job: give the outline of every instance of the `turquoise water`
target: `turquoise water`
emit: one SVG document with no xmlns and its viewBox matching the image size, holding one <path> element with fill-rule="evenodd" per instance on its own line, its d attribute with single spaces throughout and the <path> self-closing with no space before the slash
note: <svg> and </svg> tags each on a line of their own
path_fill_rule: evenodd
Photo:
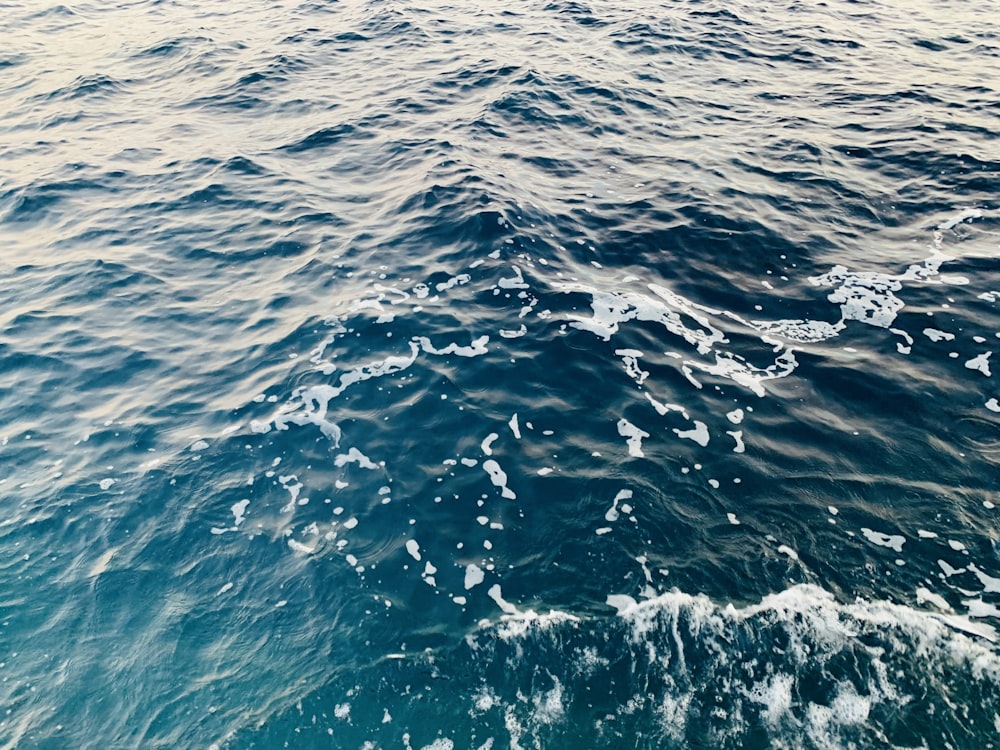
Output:
<svg viewBox="0 0 1000 750">
<path fill-rule="evenodd" d="M 0 748 L 775 748 L 991 748 L 1000 732 L 1000 401 L 991 356 L 1000 349 L 999 44 L 990 4 L 641 2 L 446 4 L 371 1 L 0 5 L 0 280 Z"/>
</svg>

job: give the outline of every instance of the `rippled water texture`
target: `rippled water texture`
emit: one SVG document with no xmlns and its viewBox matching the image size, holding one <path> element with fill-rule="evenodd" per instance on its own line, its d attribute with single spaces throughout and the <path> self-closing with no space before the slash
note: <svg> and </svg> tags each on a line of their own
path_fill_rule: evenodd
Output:
<svg viewBox="0 0 1000 750">
<path fill-rule="evenodd" d="M 0 19 L 0 748 L 685 748 L 994 748 L 1000 729 L 1000 400 L 992 354 L 1000 349 L 1000 42 L 992 3 L 523 2 L 518 3 L 251 2 L 2 3 Z"/>
</svg>

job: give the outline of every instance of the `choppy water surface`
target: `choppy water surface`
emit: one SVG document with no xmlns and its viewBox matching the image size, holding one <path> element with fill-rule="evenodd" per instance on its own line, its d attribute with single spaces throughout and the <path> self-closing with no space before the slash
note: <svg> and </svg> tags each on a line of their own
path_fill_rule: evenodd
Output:
<svg viewBox="0 0 1000 750">
<path fill-rule="evenodd" d="M 362 0 L 338 2 L 4 4 L 0 13 L 0 414 L 0 747 L 7 748 L 838 748 L 989 748 L 1000 733 L 1000 399 L 992 354 L 1000 351 L 1000 45 L 992 3 L 529 2 L 436 4 Z"/>
</svg>

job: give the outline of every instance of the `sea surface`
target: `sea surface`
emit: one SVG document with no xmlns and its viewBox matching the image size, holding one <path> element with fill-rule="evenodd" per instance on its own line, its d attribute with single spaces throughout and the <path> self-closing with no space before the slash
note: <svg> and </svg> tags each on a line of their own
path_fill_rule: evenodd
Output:
<svg viewBox="0 0 1000 750">
<path fill-rule="evenodd" d="M 1000 7 L 995 2 L 734 0 L 446 2 L 403 0 L 92 1 L 0 1 L 0 748 L 543 750 L 698 748 L 999 748 L 1000 731 Z"/>
</svg>

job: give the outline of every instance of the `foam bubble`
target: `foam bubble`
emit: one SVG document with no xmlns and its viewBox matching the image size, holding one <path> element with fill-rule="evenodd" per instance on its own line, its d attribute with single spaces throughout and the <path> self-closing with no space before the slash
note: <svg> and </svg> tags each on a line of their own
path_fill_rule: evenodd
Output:
<svg viewBox="0 0 1000 750">
<path fill-rule="evenodd" d="M 467 284 L 471 279 L 471 275 L 463 273 L 450 278 L 444 282 L 437 283 L 434 288 L 439 292 L 443 292 L 453 288 L 456 286 Z M 376 285 L 376 289 L 378 289 L 380 285 Z"/>
<path fill-rule="evenodd" d="M 923 329 L 922 333 L 933 342 L 946 341 L 950 341 L 955 339 L 955 335 L 951 333 L 928 327 Z"/>
<path fill-rule="evenodd" d="M 950 612 L 954 611 L 944 598 L 937 594 L 932 592 L 925 587 L 918 587 L 915 591 L 916 599 L 919 604 L 923 604 L 928 603 L 932 604 L 940 610 L 946 612 Z"/>
<path fill-rule="evenodd" d="M 311 547 L 291 538 L 287 540 L 288 547 L 295 552 L 302 554 L 311 554 L 315 551 L 316 547 Z"/>
<path fill-rule="evenodd" d="M 513 339 L 523 337 L 527 332 L 527 327 L 522 323 L 519 328 L 515 330 L 509 330 L 503 329 L 499 330 L 499 334 L 502 338 Z"/>
<path fill-rule="evenodd" d="M 892 535 L 879 532 L 866 528 L 861 528 L 861 532 L 866 539 L 873 544 L 889 548 L 898 553 L 902 553 L 902 547 L 905 542 L 905 538 L 900 535 Z"/>
<path fill-rule="evenodd" d="M 536 723 L 551 725 L 559 721 L 565 716 L 565 708 L 563 702 L 563 687 L 559 680 L 553 676 L 553 686 L 550 690 L 540 694 L 536 693 L 532 699 L 534 707 L 533 718 Z"/>
<path fill-rule="evenodd" d="M 976 356 L 965 363 L 966 368 L 981 372 L 985 377 L 990 377 L 991 375 L 989 360 L 993 352 L 989 351 Z"/>
<path fill-rule="evenodd" d="M 976 208 L 965 208 L 955 216 L 941 223 L 937 227 L 937 231 L 942 232 L 947 231 L 962 223 L 971 219 L 975 219 L 982 218 L 983 214 L 981 210 Z"/>
<path fill-rule="evenodd" d="M 636 457 L 643 457 L 642 444 L 642 439 L 651 435 L 622 417 L 617 424 L 619 435 L 626 438 L 626 441 L 629 455 Z"/>
<path fill-rule="evenodd" d="M 489 456 L 493 455 L 492 444 L 498 439 L 499 435 L 492 431 L 481 443 L 481 449 L 484 455 Z"/>
<path fill-rule="evenodd" d="M 735 453 L 745 453 L 745 445 L 743 439 L 743 431 L 727 431 L 726 434 L 734 438 L 735 444 L 733 451 Z"/>
<path fill-rule="evenodd" d="M 495 584 L 487 590 L 488 596 L 507 614 L 515 614 L 518 612 L 517 607 L 505 600 L 502 595 L 501 585 Z"/>
<path fill-rule="evenodd" d="M 409 555 L 416 561 L 421 561 L 421 556 L 419 543 L 416 540 L 410 539 L 405 542 L 405 547 Z"/>
<path fill-rule="evenodd" d="M 488 459 L 483 462 L 482 466 L 490 478 L 493 485 L 500 488 L 502 497 L 509 499 L 516 499 L 516 493 L 507 487 L 507 483 L 508 479 L 507 475 L 496 461 L 492 459 Z"/>
<path fill-rule="evenodd" d="M 673 427 L 673 431 L 678 437 L 691 440 L 705 448 L 709 444 L 710 436 L 707 425 L 699 420 L 694 420 L 694 427 L 689 430 L 681 430 Z"/>
<path fill-rule="evenodd" d="M 418 342 L 423 350 L 428 353 L 438 355 L 445 355 L 452 354 L 468 358 L 481 356 L 487 353 L 488 349 L 486 345 L 489 341 L 489 335 L 484 335 L 472 341 L 469 346 L 463 346 L 456 343 L 451 343 L 442 348 L 435 348 L 427 337 L 414 337 L 413 341 Z"/>
<path fill-rule="evenodd" d="M 640 369 L 638 362 L 639 358 L 644 355 L 641 351 L 633 349 L 619 349 L 615 351 L 615 355 L 622 357 L 624 367 L 628 375 L 641 386 L 649 376 L 650 373 Z"/>
<path fill-rule="evenodd" d="M 342 467 L 350 463 L 356 463 L 362 468 L 376 471 L 379 467 L 361 451 L 355 447 L 351 447 L 346 454 L 338 454 L 334 459 L 334 465 L 337 467 Z"/>
<path fill-rule="evenodd" d="M 628 489 L 623 489 L 618 492 L 614 498 L 612 506 L 605 514 L 605 519 L 611 523 L 619 519 L 619 503 L 623 500 L 631 499 L 633 496 L 633 491 Z"/>
<path fill-rule="evenodd" d="M 764 706 L 761 716 L 772 729 L 777 728 L 792 706 L 792 690 L 794 683 L 793 675 L 779 674 L 770 677 L 754 685 L 750 690 L 748 696 L 754 702 Z"/>
<path fill-rule="evenodd" d="M 470 590 L 484 581 L 485 577 L 483 570 L 474 564 L 470 564 L 466 567 L 464 579 L 464 587 L 466 590 Z"/>
<path fill-rule="evenodd" d="M 788 546 L 783 544 L 778 547 L 777 551 L 784 554 L 792 560 L 797 561 L 799 560 L 799 556 L 793 549 Z"/>
<path fill-rule="evenodd" d="M 513 277 L 498 279 L 497 286 L 502 289 L 528 289 L 529 287 L 525 281 L 520 267 L 516 266 L 511 266 L 514 273 Z"/>
<path fill-rule="evenodd" d="M 234 516 L 234 522 L 233 526 L 236 527 L 240 526 L 244 520 L 246 510 L 250 503 L 249 499 L 243 499 L 232 505 L 231 510 Z"/>
</svg>

